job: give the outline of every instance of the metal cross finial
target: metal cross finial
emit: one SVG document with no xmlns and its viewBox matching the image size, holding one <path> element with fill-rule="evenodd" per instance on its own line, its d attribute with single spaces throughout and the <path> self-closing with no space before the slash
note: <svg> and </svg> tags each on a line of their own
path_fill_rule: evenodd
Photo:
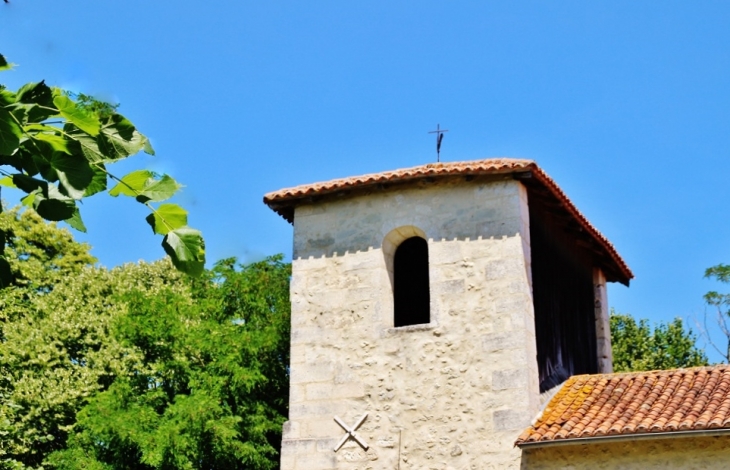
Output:
<svg viewBox="0 0 730 470">
<path fill-rule="evenodd" d="M 448 129 L 443 130 L 441 129 L 439 124 L 437 124 L 437 129 L 434 131 L 430 131 L 427 133 L 433 133 L 437 134 L 437 140 L 436 144 L 437 154 L 437 162 L 440 162 L 440 153 L 441 143 L 443 139 L 443 134 L 444 132 L 448 132 Z"/>
<path fill-rule="evenodd" d="M 350 437 L 354 440 L 365 450 L 369 448 L 368 444 L 355 432 L 364 421 L 368 415 L 366 412 L 351 428 L 346 425 L 341 419 L 336 416 L 335 415 L 334 420 L 344 429 L 346 433 L 343 437 L 334 448 L 334 452 L 337 452 L 345 443 Z"/>
</svg>

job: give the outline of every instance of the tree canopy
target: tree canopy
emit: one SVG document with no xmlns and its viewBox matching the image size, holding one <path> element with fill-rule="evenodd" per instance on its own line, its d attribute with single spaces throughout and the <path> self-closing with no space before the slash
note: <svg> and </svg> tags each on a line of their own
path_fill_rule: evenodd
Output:
<svg viewBox="0 0 730 470">
<path fill-rule="evenodd" d="M 163 236 L 162 246 L 178 269 L 192 275 L 202 274 L 205 258 L 204 242 L 201 233 L 187 225 L 187 212 L 179 205 L 167 202 L 182 186 L 167 174 L 160 175 L 148 170 L 137 170 L 119 178 L 108 170 L 109 165 L 143 151 L 155 155 L 150 142 L 129 120 L 116 111 L 116 106 L 99 102 L 86 95 L 74 95 L 40 82 L 26 84 L 14 93 L 0 84 L 0 186 L 16 188 L 26 193 L 21 203 L 32 208 L 44 219 L 50 221 L 64 221 L 76 230 L 86 231 L 78 205 L 81 199 L 103 192 L 115 197 L 121 195 L 133 198 L 151 211 L 146 220 L 154 233 Z M 10 283 L 8 262 L 3 256 L 5 235 L 0 231 L 0 287 Z M 0 72 L 13 66 L 0 54 Z M 108 189 L 109 181 L 117 183 Z"/>
<path fill-rule="evenodd" d="M 652 328 L 647 319 L 642 319 L 637 322 L 631 315 L 618 313 L 611 311 L 610 322 L 614 372 L 620 372 L 671 369 L 707 365 L 708 361 L 704 351 L 696 346 L 696 337 L 691 330 L 685 330 L 682 320 L 678 317 L 669 323 L 662 323 Z"/>
<path fill-rule="evenodd" d="M 4 316 L 0 341 L 0 469 L 62 468 L 107 469 L 270 469 L 278 467 L 278 448 L 288 403 L 289 266 L 276 257 L 244 266 L 229 258 L 195 279 L 180 275 L 168 261 L 124 265 L 110 270 L 94 266 L 87 246 L 74 241 L 68 231 L 44 222 L 31 211 L 10 210 L 0 215 L 0 223 L 11 235 L 6 252 L 15 282 L 0 292 L 0 305 L 14 305 L 13 314 Z"/>
</svg>

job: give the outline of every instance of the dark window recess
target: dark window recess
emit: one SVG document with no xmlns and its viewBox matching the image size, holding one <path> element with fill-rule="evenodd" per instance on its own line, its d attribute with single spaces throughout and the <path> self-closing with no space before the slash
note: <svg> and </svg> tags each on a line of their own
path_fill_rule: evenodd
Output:
<svg viewBox="0 0 730 470">
<path fill-rule="evenodd" d="M 596 373 L 598 368 L 597 363 L 593 283 L 591 261 L 577 245 L 574 238 L 569 237 L 559 222 L 551 220 L 545 212 L 540 213 L 530 205 L 530 228 L 534 303 L 538 367 L 541 393 L 558 385 L 572 375 Z"/>
<path fill-rule="evenodd" d="M 430 304 L 428 250 L 427 242 L 421 237 L 412 237 L 402 242 L 396 250 L 394 258 L 394 326 L 397 327 L 420 324 L 426 324 L 430 322 Z"/>
</svg>

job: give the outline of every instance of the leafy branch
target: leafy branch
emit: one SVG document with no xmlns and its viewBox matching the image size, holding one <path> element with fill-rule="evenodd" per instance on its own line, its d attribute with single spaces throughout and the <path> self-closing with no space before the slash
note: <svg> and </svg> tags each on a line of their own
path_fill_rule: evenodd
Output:
<svg viewBox="0 0 730 470">
<path fill-rule="evenodd" d="M 198 276 L 202 271 L 205 261 L 204 241 L 200 232 L 187 226 L 187 211 L 175 203 L 161 203 L 173 197 L 182 186 L 168 175 L 159 175 L 147 170 L 138 170 L 121 177 L 111 174 L 107 166 L 143 151 L 154 156 L 154 151 L 147 137 L 140 133 L 130 121 L 117 112 L 117 105 L 100 102 L 87 95 L 69 93 L 41 82 L 24 84 L 16 93 L 0 86 L 0 175 L 0 186 L 14 187 L 27 194 L 21 200 L 23 204 L 34 209 L 40 216 L 49 221 L 64 221 L 79 231 L 86 231 L 77 202 L 103 191 L 114 197 L 122 195 L 131 197 L 151 210 L 146 219 L 155 234 L 163 236 L 162 247 L 179 271 Z M 5 235 L 0 231 L 0 287 L 7 284 L 8 263 L 3 256 Z M 13 68 L 0 54 L 0 71 Z M 108 190 L 108 180 L 116 181 L 116 185 Z"/>
</svg>

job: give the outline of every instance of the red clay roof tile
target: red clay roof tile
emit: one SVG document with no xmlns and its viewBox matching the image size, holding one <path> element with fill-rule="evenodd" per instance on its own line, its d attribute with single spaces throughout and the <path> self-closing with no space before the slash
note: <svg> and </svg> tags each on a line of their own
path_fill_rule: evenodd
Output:
<svg viewBox="0 0 730 470">
<path fill-rule="evenodd" d="M 610 242 L 586 219 L 553 180 L 532 160 L 503 158 L 450 163 L 435 163 L 391 171 L 339 179 L 318 183 L 302 185 L 269 193 L 264 196 L 264 203 L 291 223 L 294 217 L 294 208 L 298 205 L 307 203 L 311 198 L 335 194 L 358 189 L 368 189 L 387 184 L 413 182 L 426 179 L 432 180 L 457 176 L 472 176 L 498 174 L 530 173 L 537 185 L 543 188 L 557 200 L 563 208 L 596 243 L 610 261 L 612 269 L 616 274 L 615 280 L 628 285 L 629 280 L 633 278 L 633 273 Z"/>
<path fill-rule="evenodd" d="M 730 364 L 718 366 L 659 371 L 574 376 L 567 380 L 546 406 L 537 421 L 519 436 L 515 445 L 611 435 L 637 435 L 657 432 L 696 431 L 730 427 Z"/>
</svg>

